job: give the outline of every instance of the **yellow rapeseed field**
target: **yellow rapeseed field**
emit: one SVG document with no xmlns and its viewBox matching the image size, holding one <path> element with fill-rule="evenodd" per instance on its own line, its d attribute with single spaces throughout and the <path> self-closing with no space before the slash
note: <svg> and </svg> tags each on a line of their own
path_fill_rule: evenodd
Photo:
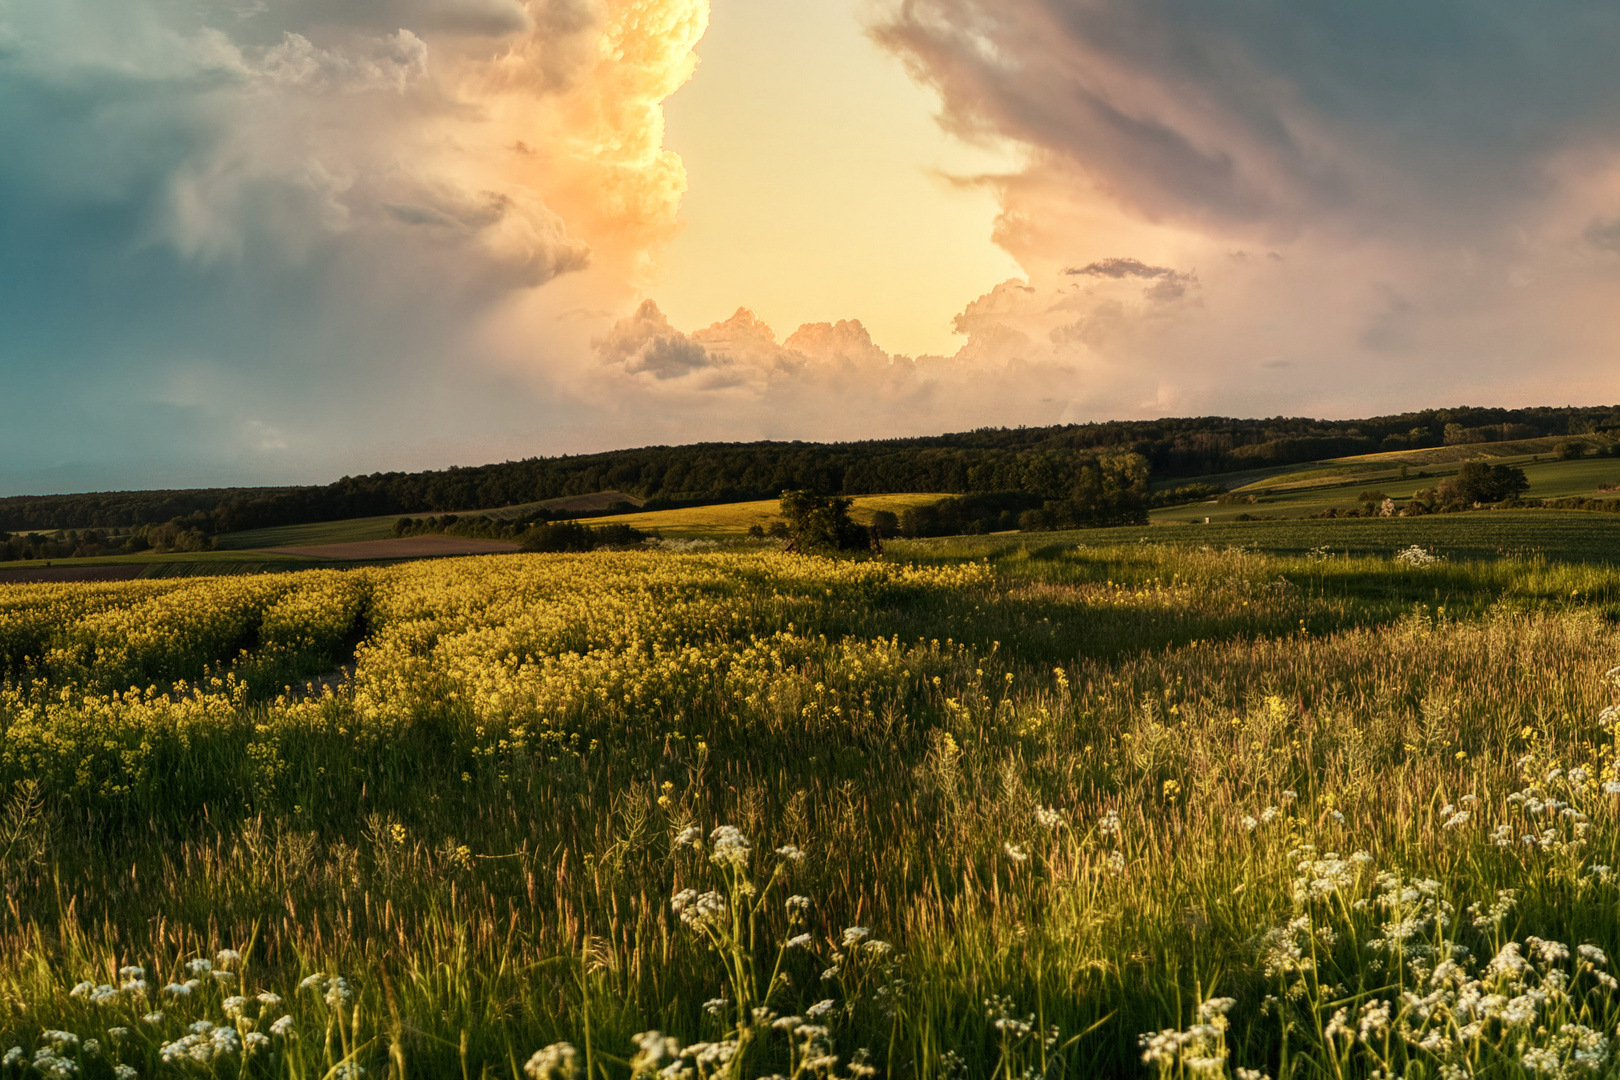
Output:
<svg viewBox="0 0 1620 1080">
<path fill-rule="evenodd" d="M 512 555 L 267 576 L 9 587 L 0 605 L 0 1076 L 468 1076 L 708 1078 L 902 1076 L 1599 1076 L 1616 1069 L 1620 777 L 1615 764 L 1617 575 L 1605 567 L 1417 558 L 1270 557 L 1239 549 L 1088 546 L 1051 539 L 897 545 L 889 560 L 843 561 L 756 551 Z"/>
</svg>

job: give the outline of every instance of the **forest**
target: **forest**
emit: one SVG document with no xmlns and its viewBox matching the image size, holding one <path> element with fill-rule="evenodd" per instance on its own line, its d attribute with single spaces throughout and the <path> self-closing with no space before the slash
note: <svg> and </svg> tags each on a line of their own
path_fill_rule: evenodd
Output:
<svg viewBox="0 0 1620 1080">
<path fill-rule="evenodd" d="M 530 459 L 417 473 L 391 472 L 348 477 L 320 486 L 91 493 L 0 498 L 0 531 L 126 528 L 163 522 L 204 535 L 240 530 L 369 516 L 435 514 L 510 506 L 614 489 L 647 500 L 646 509 L 775 497 L 785 490 L 812 490 L 838 496 L 915 491 L 963 495 L 1019 491 L 1061 504 L 1095 479 L 1099 461 L 1134 454 L 1155 478 L 1186 478 L 1360 453 L 1620 430 L 1620 406 L 1511 409 L 1457 408 L 1406 413 L 1360 420 L 1181 418 L 1024 428 L 992 428 L 926 437 L 839 443 L 780 442 L 710 443 Z M 1057 506 L 1051 520 L 1058 527 L 1086 520 L 1088 514 Z"/>
</svg>

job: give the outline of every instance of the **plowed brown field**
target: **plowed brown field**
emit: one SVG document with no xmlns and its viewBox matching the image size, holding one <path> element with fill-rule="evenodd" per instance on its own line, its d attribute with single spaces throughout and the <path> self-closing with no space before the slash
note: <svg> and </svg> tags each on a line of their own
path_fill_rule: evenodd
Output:
<svg viewBox="0 0 1620 1080">
<path fill-rule="evenodd" d="M 344 560 L 397 559 L 455 555 L 509 553 L 519 551 L 519 545 L 513 542 L 470 539 L 447 536 L 420 536 L 345 543 L 262 549 L 272 552 L 315 559 Z"/>
</svg>

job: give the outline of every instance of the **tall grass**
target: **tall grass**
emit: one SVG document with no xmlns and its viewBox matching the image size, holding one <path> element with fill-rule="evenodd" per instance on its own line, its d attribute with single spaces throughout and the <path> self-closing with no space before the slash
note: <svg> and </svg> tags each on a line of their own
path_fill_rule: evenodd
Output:
<svg viewBox="0 0 1620 1080">
<path fill-rule="evenodd" d="M 0 1045 L 97 1075 L 199 1071 L 231 1075 L 528 1075 L 813 1076 L 1227 1075 L 1240 1068 L 1281 1076 L 1596 1074 L 1610 1068 L 1616 994 L 1605 972 L 1619 947 L 1615 740 L 1603 711 L 1614 704 L 1616 574 L 1602 567 L 1501 561 L 1402 569 L 1385 558 L 1284 557 L 1139 545 L 1033 547 L 988 541 L 908 547 L 912 567 L 751 555 L 515 556 L 279 577 L 274 593 L 186 582 L 194 616 L 139 641 L 171 641 L 169 653 L 62 651 L 98 627 L 132 625 L 171 596 L 158 584 L 8 590 L 0 615 L 22 627 L 0 704 L 0 780 L 11 800 L 0 828 Z M 134 655 L 154 681 L 136 691 L 114 691 Z M 313 689 L 279 685 L 331 672 Z"/>
</svg>

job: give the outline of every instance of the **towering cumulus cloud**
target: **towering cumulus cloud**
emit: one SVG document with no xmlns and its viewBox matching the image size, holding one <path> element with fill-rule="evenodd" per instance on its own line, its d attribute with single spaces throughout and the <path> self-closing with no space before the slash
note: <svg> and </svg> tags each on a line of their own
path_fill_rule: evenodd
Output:
<svg viewBox="0 0 1620 1080">
<path fill-rule="evenodd" d="M 1499 0 L 1441 0 L 1437 4 L 1199 3 L 1192 0 L 898 0 L 873 33 L 943 100 L 942 122 L 965 138 L 1012 142 L 1028 162 L 1018 173 L 990 178 L 1003 203 L 996 238 L 1028 268 L 1033 292 L 1009 309 L 1048 311 L 1047 341 L 1094 358 L 1128 396 L 1173 407 L 1379 408 L 1419 397 L 1519 396 L 1614 397 L 1615 321 L 1603 314 L 1614 301 L 1618 267 L 1614 223 L 1620 204 L 1620 68 L 1608 60 L 1620 46 L 1620 11 L 1573 0 L 1530 6 Z"/>
<path fill-rule="evenodd" d="M 194 456 L 200 444 L 227 458 L 310 444 L 323 461 L 342 457 L 341 439 L 424 443 L 465 430 L 467 411 L 510 430 L 498 392 L 474 401 L 459 370 L 481 312 L 518 292 L 585 272 L 620 294 L 646 277 L 652 254 L 673 232 L 686 177 L 679 158 L 664 148 L 661 102 L 692 74 L 708 0 L 289 0 L 281 3 L 150 0 L 0 0 L 0 317 L 18 331 L 4 347 L 9 411 L 28 401 L 33 417 L 5 416 L 6 458 L 43 464 L 75 453 L 38 446 L 39 410 L 59 412 L 47 429 L 76 431 L 85 456 L 105 457 L 110 446 Z M 75 394 L 52 392 L 77 379 Z"/>
</svg>

